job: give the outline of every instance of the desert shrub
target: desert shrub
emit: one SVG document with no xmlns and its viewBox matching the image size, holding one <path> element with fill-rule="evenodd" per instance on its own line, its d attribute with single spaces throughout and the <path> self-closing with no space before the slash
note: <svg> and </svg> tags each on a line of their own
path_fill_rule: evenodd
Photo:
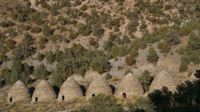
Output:
<svg viewBox="0 0 200 112">
<path fill-rule="evenodd" d="M 46 24 L 45 23 L 42 27 L 42 31 L 43 35 L 48 37 L 49 36 L 53 35 L 54 31 L 55 30 L 51 29 L 51 27 Z"/>
<path fill-rule="evenodd" d="M 72 30 L 69 34 L 69 38 L 72 40 L 76 39 L 78 37 L 78 33 L 73 31 Z"/>
<path fill-rule="evenodd" d="M 94 36 L 99 37 L 99 38 L 103 36 L 104 32 L 104 30 L 101 26 L 100 24 L 95 24 L 92 28 L 92 32 Z"/>
<path fill-rule="evenodd" d="M 72 75 L 73 74 L 79 74 L 84 75 L 87 70 L 89 70 L 90 67 L 100 72 L 105 72 L 109 70 L 110 68 L 110 64 L 108 61 L 109 58 L 104 54 L 104 52 L 99 51 L 93 52 L 95 51 L 89 51 L 79 44 L 75 44 L 70 48 L 66 48 L 64 52 L 61 52 L 57 51 L 58 57 L 62 58 L 56 61 L 58 61 L 56 68 L 57 71 L 61 71 L 60 72 L 65 74 L 64 78 L 66 78 Z"/>
<path fill-rule="evenodd" d="M 15 25 L 15 23 L 11 21 L 3 21 L 5 22 L 1 22 L 0 25 L 2 27 L 7 28 L 5 27 L 10 27 Z"/>
<path fill-rule="evenodd" d="M 118 57 L 120 54 L 120 49 L 117 45 L 113 45 L 115 46 L 112 46 L 111 50 L 109 52 L 110 56 L 114 58 Z"/>
<path fill-rule="evenodd" d="M 10 75 L 9 77 L 10 73 L 10 70 L 7 68 L 3 68 L 1 71 L 1 79 L 4 79 L 6 84 L 10 84 L 9 83 Z"/>
<path fill-rule="evenodd" d="M 16 42 L 14 40 L 10 39 L 8 39 L 6 43 L 6 46 L 10 49 L 14 49 L 16 44 Z"/>
<path fill-rule="evenodd" d="M 59 9 L 58 11 L 59 6 L 55 4 L 53 5 L 52 5 L 50 9 L 50 13 L 54 16 L 58 15 L 59 13 Z"/>
<path fill-rule="evenodd" d="M 59 87 L 61 86 L 64 80 L 62 74 L 57 71 L 53 71 L 51 75 L 51 80 L 53 85 Z"/>
<path fill-rule="evenodd" d="M 130 33 L 131 32 L 135 32 L 137 29 L 137 27 L 139 24 L 137 20 L 133 21 L 132 19 L 131 23 L 130 21 L 127 27 Z"/>
<path fill-rule="evenodd" d="M 45 57 L 46 59 L 49 63 L 53 63 L 55 60 L 55 56 L 53 52 L 51 51 L 49 51 L 45 53 Z"/>
<path fill-rule="evenodd" d="M 146 40 L 142 38 L 143 39 L 137 40 L 136 40 L 138 43 L 140 49 L 145 49 L 147 46 L 147 41 Z"/>
<path fill-rule="evenodd" d="M 31 27 L 30 25 L 25 25 L 23 24 L 19 26 L 22 30 L 28 31 L 32 28 Z"/>
<path fill-rule="evenodd" d="M 13 38 L 15 38 L 18 34 L 17 29 L 15 28 L 8 28 L 7 31 L 8 32 L 10 37 Z"/>
<path fill-rule="evenodd" d="M 41 65 L 37 66 L 34 70 L 33 75 L 34 75 L 36 79 L 46 79 L 47 77 L 50 73 L 49 72 L 44 65 Z"/>
<path fill-rule="evenodd" d="M 180 27 L 179 35 L 183 36 L 187 36 L 188 35 L 192 32 L 193 28 L 188 25 L 183 26 L 181 29 Z"/>
<path fill-rule="evenodd" d="M 120 104 L 118 104 L 116 100 L 113 96 L 109 96 L 101 94 L 99 95 L 98 95 L 90 99 L 90 105 L 87 106 L 83 108 L 76 112 L 125 112 L 125 111 Z"/>
<path fill-rule="evenodd" d="M 187 47 L 192 50 L 199 50 L 200 48 L 200 37 L 197 35 L 193 33 L 194 34 L 191 34 L 189 38 Z"/>
<path fill-rule="evenodd" d="M 30 15 L 35 11 L 31 8 L 29 7 L 31 6 L 27 5 L 17 4 L 15 7 L 15 15 L 13 15 L 13 19 L 18 21 L 19 22 L 26 22 L 30 20 Z"/>
<path fill-rule="evenodd" d="M 138 17 L 139 11 L 137 10 L 133 11 L 126 12 L 128 13 L 126 15 L 129 20 L 137 20 L 139 16 Z"/>
<path fill-rule="evenodd" d="M 38 61 L 42 61 L 44 59 L 44 55 L 42 53 L 38 53 L 37 55 L 37 59 Z"/>
<path fill-rule="evenodd" d="M 63 37 L 61 34 L 57 34 L 50 36 L 50 40 L 55 43 L 58 41 L 62 41 Z"/>
<path fill-rule="evenodd" d="M 40 33 L 42 31 L 40 27 L 33 27 L 31 30 L 32 33 Z"/>
<path fill-rule="evenodd" d="M 86 36 L 90 35 L 92 31 L 92 30 L 91 26 L 83 24 L 79 23 L 81 24 L 78 24 L 77 29 L 78 27 L 78 31 L 81 35 Z"/>
<path fill-rule="evenodd" d="M 80 9 L 80 10 L 85 11 L 89 8 L 88 7 L 85 3 Z"/>
<path fill-rule="evenodd" d="M 62 61 L 64 57 L 64 53 L 62 51 L 56 50 L 55 55 L 55 61 L 60 62 L 58 61 Z"/>
<path fill-rule="evenodd" d="M 57 67 L 56 65 L 56 70 L 66 74 L 66 76 L 63 76 L 66 78 L 73 74 L 77 73 L 78 74 L 84 74 L 89 68 L 89 64 L 92 58 L 93 58 L 92 53 L 92 52 L 87 51 L 84 47 L 78 44 L 78 45 L 75 44 L 70 48 L 65 49 L 65 51 L 62 56 L 63 56 L 63 59 L 59 61 L 58 62 Z"/>
<path fill-rule="evenodd" d="M 151 75 L 150 77 L 150 72 L 147 70 L 145 70 L 139 78 L 139 80 L 141 83 L 145 91 L 148 91 L 149 89 L 149 87 L 152 81 L 153 81 L 153 77 Z"/>
<path fill-rule="evenodd" d="M 128 112 L 155 112 L 154 108 L 153 110 L 153 105 L 150 99 L 145 97 L 140 97 L 142 98 L 138 98 L 134 103 L 135 104 L 129 104 L 129 108 Z"/>
<path fill-rule="evenodd" d="M 4 53 L 0 53 L 0 65 L 7 60 L 7 57 Z"/>
<path fill-rule="evenodd" d="M 137 57 L 139 55 L 138 50 L 135 46 L 135 49 L 133 46 L 132 49 L 130 51 L 130 55 L 134 57 Z"/>
<path fill-rule="evenodd" d="M 166 42 L 167 40 L 167 44 L 171 45 L 175 45 L 180 43 L 180 39 L 179 36 L 172 32 L 171 32 L 167 35 Z"/>
<path fill-rule="evenodd" d="M 106 73 L 106 80 L 108 80 L 112 79 L 112 75 L 108 73 L 107 75 Z"/>
<path fill-rule="evenodd" d="M 122 57 L 127 55 L 130 51 L 130 48 L 129 50 L 128 46 L 125 45 L 119 46 L 118 47 L 116 43 L 114 46 L 113 45 L 110 51 L 107 52 L 109 52 L 109 56 L 116 58 L 117 57 Z"/>
<path fill-rule="evenodd" d="M 90 42 L 89 40 L 90 45 L 97 47 L 98 47 L 98 43 L 94 38 L 90 38 Z"/>
<path fill-rule="evenodd" d="M 159 42 L 158 45 L 158 49 L 159 49 L 161 53 L 168 53 L 170 51 L 170 47 L 169 44 L 167 44 L 164 40 L 163 42 Z"/>
<path fill-rule="evenodd" d="M 39 3 L 42 7 L 43 8 L 48 9 L 46 10 L 50 10 L 51 8 L 51 6 L 46 2 L 48 1 L 40 1 L 37 3 L 35 3 L 39 5 Z"/>
<path fill-rule="evenodd" d="M 119 42 L 122 44 L 128 44 L 132 41 L 128 38 L 130 37 L 124 36 L 122 40 Z"/>
<path fill-rule="evenodd" d="M 157 53 L 154 48 L 149 48 L 149 52 L 148 50 L 149 54 L 147 56 L 147 61 L 149 61 L 151 63 L 156 63 L 158 61 L 159 57 Z"/>
<path fill-rule="evenodd" d="M 112 65 L 108 62 L 108 58 L 107 57 L 102 55 L 100 55 L 96 56 L 91 62 L 90 65 L 92 68 L 92 69 L 101 73 L 105 72 L 110 70 L 111 66 Z"/>
<path fill-rule="evenodd" d="M 24 83 L 28 84 L 29 78 L 29 76 L 32 72 L 32 67 L 26 64 L 23 64 L 22 61 L 18 60 L 14 60 L 12 61 L 12 65 L 9 71 L 8 69 L 6 72 L 7 73 L 5 77 L 6 84 L 12 84 L 19 80 L 23 81 Z"/>
<path fill-rule="evenodd" d="M 31 20 L 37 24 L 38 25 L 42 25 L 44 21 L 45 16 L 43 16 L 45 15 L 40 13 L 40 12 L 35 12 L 31 14 Z"/>
<path fill-rule="evenodd" d="M 42 35 L 39 39 L 38 44 L 39 48 L 41 49 L 45 48 L 45 44 L 49 41 L 44 37 Z"/>
<path fill-rule="evenodd" d="M 77 0 L 76 0 L 74 5 L 77 6 L 81 5 L 81 1 Z"/>
<path fill-rule="evenodd" d="M 189 63 L 190 65 L 190 59 L 187 55 L 183 55 L 181 58 L 181 64 L 179 68 L 179 71 L 182 72 L 186 71 L 188 68 Z"/>
<path fill-rule="evenodd" d="M 132 65 L 136 63 L 135 57 L 133 55 L 129 55 L 127 56 L 126 56 L 125 60 L 127 65 L 131 66 Z"/>
<path fill-rule="evenodd" d="M 67 0 L 61 0 L 61 7 L 71 7 L 71 2 Z"/>
<path fill-rule="evenodd" d="M 117 0 L 115 1 L 119 4 L 117 5 L 123 6 L 125 0 Z"/>
<path fill-rule="evenodd" d="M 66 25 L 68 22 L 68 20 L 64 17 L 63 16 L 59 16 L 57 20 L 59 24 L 64 25 Z"/>
<path fill-rule="evenodd" d="M 104 47 L 104 50 L 109 51 L 111 50 L 112 46 L 114 46 L 114 44 L 112 40 L 107 40 L 109 41 L 106 41 L 103 47 Z"/>
<path fill-rule="evenodd" d="M 13 48 L 13 59 L 18 59 L 22 60 L 34 54 L 36 50 L 32 45 L 32 39 L 28 38 L 24 38 L 26 39 L 22 40 L 22 42 L 18 44 L 15 48 L 14 50 Z"/>
</svg>

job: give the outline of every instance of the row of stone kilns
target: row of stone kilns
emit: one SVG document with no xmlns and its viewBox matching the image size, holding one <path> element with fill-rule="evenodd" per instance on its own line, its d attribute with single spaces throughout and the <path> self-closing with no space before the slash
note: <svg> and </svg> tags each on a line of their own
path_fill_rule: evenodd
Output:
<svg viewBox="0 0 200 112">
<path fill-rule="evenodd" d="M 90 99 L 90 98 L 99 94 L 105 94 L 110 95 L 114 94 L 114 96 L 119 99 L 126 99 L 131 100 L 137 97 L 142 96 L 144 95 L 144 91 L 142 86 L 138 79 L 134 77 L 134 75 L 130 73 L 128 73 L 115 88 L 116 89 L 113 94 L 112 88 L 105 78 L 100 75 L 96 76 L 91 82 L 85 94 L 86 99 Z M 32 101 L 30 102 L 48 102 L 57 98 L 57 100 L 61 102 L 72 102 L 76 100 L 84 97 L 84 95 L 82 89 L 81 89 L 79 84 L 72 78 L 68 78 L 62 85 L 59 92 L 58 97 L 57 97 L 55 92 L 49 82 L 45 80 L 41 80 L 36 86 L 32 96 Z M 8 93 L 7 101 L 10 103 L 22 101 L 30 99 L 30 95 L 28 91 L 28 89 L 25 85 L 25 84 L 20 81 L 17 81 L 11 88 Z M 174 91 L 176 87 L 176 83 L 175 82 L 171 76 L 165 72 L 162 72 L 156 76 L 153 81 L 150 87 L 150 92 L 156 89 L 161 89 L 163 86 L 168 87 L 169 90 Z"/>
</svg>

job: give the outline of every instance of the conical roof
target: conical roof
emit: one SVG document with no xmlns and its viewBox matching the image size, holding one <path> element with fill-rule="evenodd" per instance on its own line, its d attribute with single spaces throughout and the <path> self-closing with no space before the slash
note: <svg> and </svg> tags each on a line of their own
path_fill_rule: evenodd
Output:
<svg viewBox="0 0 200 112">
<path fill-rule="evenodd" d="M 176 84 L 175 80 L 170 76 L 172 75 L 170 75 L 165 71 L 163 71 L 159 73 L 154 79 L 151 85 L 149 91 L 150 89 L 150 93 L 151 92 L 157 89 L 163 89 L 161 88 L 166 87 L 171 91 L 175 91 L 176 89 L 177 84 Z"/>
<path fill-rule="evenodd" d="M 131 73 L 129 73 L 125 76 L 124 76 L 120 83 L 118 85 L 116 89 L 115 96 L 118 98 L 120 98 L 133 99 L 134 97 L 141 96 L 144 94 L 144 91 L 142 86 L 138 79 L 134 77 L 135 76 Z"/>
<path fill-rule="evenodd" d="M 7 99 L 8 103 L 10 103 L 22 101 L 29 99 L 30 96 L 28 92 L 28 89 L 23 82 L 19 81 L 17 81 L 11 88 L 8 93 L 8 95 Z"/>
<path fill-rule="evenodd" d="M 81 89 L 78 83 L 72 78 L 68 78 L 63 84 L 61 87 L 58 98 L 58 101 L 72 102 L 79 98 L 83 96 L 82 90 Z"/>
<path fill-rule="evenodd" d="M 99 75 L 100 76 L 96 76 L 90 84 L 87 90 L 86 95 L 87 99 L 88 99 L 99 94 L 109 94 L 107 95 L 112 94 L 112 90 L 109 84 L 105 78 L 104 77 Z"/>
<path fill-rule="evenodd" d="M 32 102 L 46 102 L 56 99 L 56 95 L 54 90 L 50 84 L 50 83 L 45 80 L 42 80 L 36 85 L 35 90 L 32 97 Z"/>
<path fill-rule="evenodd" d="M 90 70 L 86 72 L 84 78 L 85 80 L 90 82 L 98 76 L 101 75 L 96 71 Z"/>
</svg>

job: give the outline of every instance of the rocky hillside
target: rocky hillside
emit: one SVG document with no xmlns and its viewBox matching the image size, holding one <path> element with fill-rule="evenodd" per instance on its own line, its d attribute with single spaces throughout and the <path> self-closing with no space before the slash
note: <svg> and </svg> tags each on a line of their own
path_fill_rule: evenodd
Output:
<svg viewBox="0 0 200 112">
<path fill-rule="evenodd" d="M 49 79 L 53 84 L 58 86 L 68 77 L 74 74 L 78 74 L 84 76 L 85 72 L 92 69 L 100 73 L 105 75 L 109 78 L 121 78 L 126 72 L 131 72 L 143 80 L 144 73 L 154 77 L 154 76 L 164 70 L 173 75 L 177 82 L 181 82 L 189 78 L 194 70 L 200 64 L 200 19 L 200 1 L 196 0 L 118 0 L 45 0 L 19 0 L 15 1 L 11 0 L 0 0 L 0 59 L 0 72 L 1 85 L 8 84 L 12 84 L 18 80 L 21 80 L 27 84 L 32 84 L 35 80 L 42 79 Z"/>
<path fill-rule="evenodd" d="M 10 106 L 5 103 L 6 93 L 10 85 L 20 80 L 30 87 L 34 86 L 38 80 L 45 79 L 49 80 L 53 86 L 60 87 L 64 80 L 73 75 L 77 77 L 77 81 L 83 77 L 87 80 L 90 80 L 90 76 L 87 76 L 88 71 L 93 70 L 98 72 L 106 77 L 110 83 L 115 85 L 126 73 L 131 72 L 138 78 L 146 91 L 148 91 L 150 83 L 156 75 L 163 71 L 165 71 L 171 75 L 178 84 L 186 80 L 192 80 L 195 69 L 199 68 L 200 60 L 200 0 L 0 0 L 0 89 L 0 111 L 18 111 L 22 108 L 28 111 L 35 110 L 39 105 L 38 111 L 52 111 L 63 110 L 67 108 L 64 104 L 55 104 L 54 102 L 49 104 L 32 105 L 18 104 Z M 70 109 L 75 105 L 68 105 Z"/>
</svg>

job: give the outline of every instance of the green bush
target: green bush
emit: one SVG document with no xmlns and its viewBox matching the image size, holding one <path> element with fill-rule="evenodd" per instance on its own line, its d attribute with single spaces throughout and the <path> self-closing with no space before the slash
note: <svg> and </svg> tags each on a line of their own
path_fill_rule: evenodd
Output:
<svg viewBox="0 0 200 112">
<path fill-rule="evenodd" d="M 8 39 L 6 43 L 6 46 L 10 49 L 14 49 L 16 44 L 16 42 L 14 40 L 10 39 Z"/>
<path fill-rule="evenodd" d="M 76 39 L 78 37 L 78 33 L 76 32 L 71 31 L 69 34 L 69 38 L 72 40 Z"/>
<path fill-rule="evenodd" d="M 200 48 L 200 37 L 197 35 L 193 33 L 192 33 L 189 38 L 187 47 L 192 50 L 199 50 Z"/>
<path fill-rule="evenodd" d="M 179 68 L 179 71 L 182 72 L 187 71 L 188 67 L 188 66 L 190 63 L 190 58 L 188 56 L 184 55 L 181 57 L 181 64 Z"/>
<path fill-rule="evenodd" d="M 3 54 L 5 53 L 0 53 L 0 65 L 7 60 L 7 56 L 5 55 Z"/>
<path fill-rule="evenodd" d="M 38 61 L 42 61 L 44 59 L 44 55 L 42 53 L 38 53 L 37 58 Z"/>
<path fill-rule="evenodd" d="M 51 29 L 51 27 L 46 24 L 45 23 L 42 27 L 42 31 L 43 35 L 47 37 L 53 35 L 54 31 L 55 30 Z"/>
<path fill-rule="evenodd" d="M 45 53 L 45 57 L 46 59 L 49 63 L 53 63 L 55 60 L 55 56 L 53 52 L 51 51 L 49 51 Z"/>
<path fill-rule="evenodd" d="M 138 98 L 134 103 L 135 104 L 130 104 L 129 109 L 129 111 L 127 112 L 155 112 L 154 108 L 153 110 L 153 105 L 150 99 L 146 97 L 140 97 L 142 98 Z"/>
<path fill-rule="evenodd" d="M 33 27 L 31 30 L 32 33 L 40 33 L 42 31 L 40 27 Z"/>
<path fill-rule="evenodd" d="M 91 34 L 92 30 L 91 26 L 83 24 L 79 23 L 81 24 L 78 24 L 77 29 L 78 27 L 78 32 L 83 36 L 87 36 Z"/>
<path fill-rule="evenodd" d="M 168 53 L 170 51 L 170 47 L 169 44 L 167 44 L 164 40 L 163 42 L 159 42 L 158 45 L 158 49 L 159 49 L 161 53 Z"/>
<path fill-rule="evenodd" d="M 157 53 L 154 48 L 150 48 L 149 50 L 149 54 L 147 56 L 147 60 L 151 63 L 156 63 L 158 61 L 159 57 Z"/>
<path fill-rule="evenodd" d="M 167 43 L 167 44 L 171 45 L 175 45 L 180 43 L 181 42 L 179 36 L 174 33 L 173 34 L 172 32 L 168 34 L 166 39 Z"/>
<path fill-rule="evenodd" d="M 85 11 L 89 8 L 88 7 L 85 3 L 80 9 L 80 10 Z"/>
<path fill-rule="evenodd" d="M 112 65 L 108 62 L 108 58 L 104 56 L 99 56 L 95 57 L 91 62 L 90 65 L 92 68 L 92 69 L 101 73 L 105 72 L 110 70 L 111 66 Z"/>
<path fill-rule="evenodd" d="M 36 79 L 46 79 L 47 77 L 50 73 L 49 72 L 44 65 L 41 65 L 37 66 L 34 70 L 33 75 L 34 75 Z"/>
<path fill-rule="evenodd" d="M 103 36 L 105 31 L 104 30 L 101 26 L 100 24 L 95 24 L 92 28 L 92 32 L 94 36 L 99 37 L 99 38 Z"/>
<path fill-rule="evenodd" d="M 153 82 L 153 78 L 154 77 L 150 76 L 150 72 L 147 70 L 145 70 L 139 78 L 139 80 L 141 83 L 143 87 L 146 92 L 149 91 L 149 85 L 150 87 L 152 80 Z"/>
<path fill-rule="evenodd" d="M 12 65 L 9 71 L 8 68 L 6 71 L 6 68 L 4 72 L 6 73 L 5 80 L 7 85 L 8 84 L 13 84 L 17 81 L 20 80 L 27 84 L 28 84 L 29 78 L 29 76 L 32 72 L 32 67 L 28 66 L 27 64 L 23 64 L 22 61 L 18 60 L 14 60 L 12 61 Z"/>
<path fill-rule="evenodd" d="M 129 55 L 127 56 L 126 56 L 125 60 L 127 65 L 131 66 L 132 65 L 136 63 L 135 57 L 133 55 Z"/>
<path fill-rule="evenodd" d="M 0 25 L 1 26 L 5 28 L 7 27 L 14 26 L 16 24 L 11 21 L 3 21 L 5 22 L 1 22 Z"/>
<path fill-rule="evenodd" d="M 31 20 L 37 24 L 38 25 L 39 25 L 43 24 L 45 16 L 39 12 L 35 12 L 31 14 Z"/>
<path fill-rule="evenodd" d="M 90 38 L 90 42 L 89 40 L 90 45 L 97 46 L 98 46 L 98 45 L 97 41 L 93 38 Z"/>
<path fill-rule="evenodd" d="M 32 41 L 28 39 L 28 40 L 25 39 L 14 48 L 12 54 L 13 52 L 13 59 L 17 59 L 18 61 L 18 59 L 22 60 L 32 55 L 36 52 L 36 49 L 32 46 L 31 42 Z"/>
<path fill-rule="evenodd" d="M 87 106 L 83 108 L 76 112 L 125 112 L 125 111 L 120 104 L 118 104 L 116 100 L 113 96 L 109 96 L 101 94 L 99 95 L 98 95 L 90 99 L 90 105 Z"/>
<path fill-rule="evenodd" d="M 193 28 L 188 25 L 186 25 L 182 27 L 179 32 L 179 35 L 183 36 L 187 36 L 188 35 L 192 32 Z"/>
<path fill-rule="evenodd" d="M 106 74 L 106 80 L 108 80 L 112 79 L 112 75 L 110 74 Z"/>
<path fill-rule="evenodd" d="M 45 44 L 49 41 L 44 37 L 43 36 L 39 38 L 38 45 L 40 49 L 44 49 L 45 48 Z"/>
<path fill-rule="evenodd" d="M 53 71 L 51 75 L 51 80 L 53 85 L 59 87 L 61 86 L 64 80 L 62 74 L 57 71 Z"/>
</svg>

